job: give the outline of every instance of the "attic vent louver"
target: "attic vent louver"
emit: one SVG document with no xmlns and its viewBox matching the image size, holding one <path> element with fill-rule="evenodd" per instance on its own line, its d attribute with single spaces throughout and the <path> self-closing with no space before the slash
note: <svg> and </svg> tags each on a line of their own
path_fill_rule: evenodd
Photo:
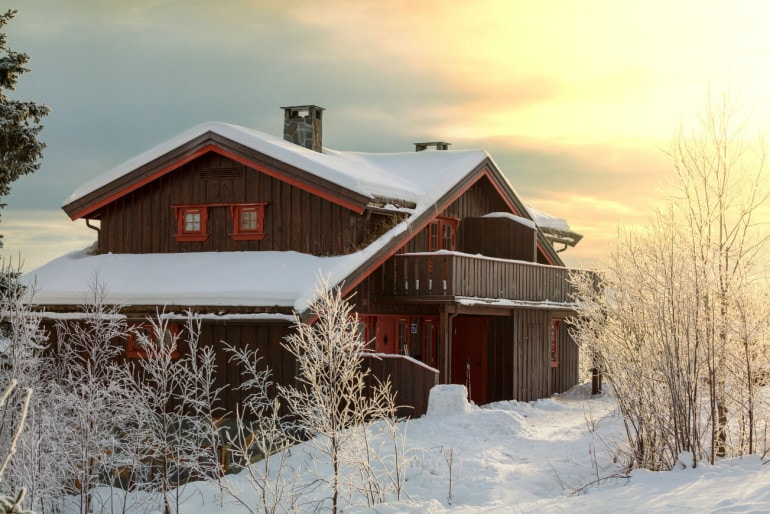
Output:
<svg viewBox="0 0 770 514">
<path fill-rule="evenodd" d="M 238 180 L 242 178 L 243 174 L 243 167 L 202 167 L 199 171 L 199 177 L 203 180 Z"/>
<path fill-rule="evenodd" d="M 451 143 L 444 142 L 440 141 L 433 142 L 428 142 L 414 143 L 416 152 L 424 151 L 430 147 L 434 147 L 438 150 L 447 150 Z"/>
<path fill-rule="evenodd" d="M 304 147 L 318 152 L 322 152 L 322 115 L 324 108 L 314 105 L 306 105 L 302 106 L 297 106 L 281 107 L 285 110 L 284 129 L 284 139 Z"/>
</svg>

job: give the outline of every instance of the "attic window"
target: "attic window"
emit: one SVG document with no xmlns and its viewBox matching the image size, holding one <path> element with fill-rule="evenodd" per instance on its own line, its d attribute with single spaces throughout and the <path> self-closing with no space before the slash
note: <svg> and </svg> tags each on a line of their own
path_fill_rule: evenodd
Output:
<svg viewBox="0 0 770 514">
<path fill-rule="evenodd" d="M 240 204 L 231 206 L 231 210 L 233 221 L 233 229 L 232 238 L 235 240 L 260 240 L 264 238 L 264 211 L 265 203 L 256 203 L 252 204 Z"/>
<path fill-rule="evenodd" d="M 207 237 L 206 229 L 208 214 L 206 206 L 176 206 L 177 230 L 176 241 L 205 241 Z"/>
</svg>

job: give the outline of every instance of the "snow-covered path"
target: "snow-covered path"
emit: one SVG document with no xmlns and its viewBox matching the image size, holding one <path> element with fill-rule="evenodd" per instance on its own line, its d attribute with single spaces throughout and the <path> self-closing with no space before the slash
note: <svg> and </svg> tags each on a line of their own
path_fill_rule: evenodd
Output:
<svg viewBox="0 0 770 514">
<path fill-rule="evenodd" d="M 630 478 L 620 478 L 585 487 L 598 479 L 621 473 L 621 467 L 613 461 L 606 443 L 623 435 L 621 423 L 615 415 L 615 402 L 611 395 L 589 398 L 584 385 L 559 398 L 541 400 L 530 403 L 504 402 L 478 407 L 462 408 L 425 416 L 407 423 L 407 444 L 415 458 L 407 469 L 405 489 L 409 498 L 372 507 L 345 507 L 344 513 L 374 512 L 380 514 L 411 513 L 523 513 L 559 512 L 599 514 L 621 512 L 641 513 L 658 512 L 770 512 L 770 465 L 765 466 L 758 456 L 723 461 L 714 466 L 702 463 L 695 469 L 679 469 L 668 472 L 633 471 Z M 180 514 L 242 513 L 246 509 L 222 500 L 215 485 L 198 482 L 187 485 Z M 307 470 L 308 449 L 301 445 L 294 448 L 286 465 Z"/>
<path fill-rule="evenodd" d="M 561 497 L 572 488 L 580 487 L 592 476 L 593 464 L 592 454 L 593 442 L 588 420 L 601 420 L 600 424 L 610 423 L 614 403 L 605 397 L 587 400 L 574 395 L 530 403 L 504 402 L 492 404 L 460 414 L 434 417 L 429 416 L 409 422 L 409 443 L 425 455 L 433 455 L 434 463 L 423 461 L 410 477 L 407 487 L 412 497 L 420 506 L 399 505 L 400 509 L 419 511 L 423 509 L 439 511 L 447 509 L 460 512 L 527 510 L 527 505 L 536 506 L 541 500 Z M 452 498 L 449 498 L 449 469 L 445 458 L 450 452 L 454 456 Z M 598 461 L 606 468 L 607 452 L 601 451 Z M 443 488 L 443 496 L 435 495 Z M 597 436 L 595 444 L 602 445 Z"/>
<path fill-rule="evenodd" d="M 426 457 L 410 476 L 407 487 L 414 501 L 379 506 L 371 511 L 379 513 L 423 512 L 494 513 L 525 512 L 613 513 L 618 512 L 770 512 L 770 471 L 757 456 L 725 461 L 713 466 L 701 463 L 698 468 L 654 473 L 641 470 L 633 471 L 630 479 L 620 478 L 603 481 L 601 486 L 590 485 L 577 493 L 578 489 L 598 479 L 622 474 L 622 468 L 613 461 L 607 442 L 623 436 L 621 421 L 615 414 L 616 404 L 610 395 L 590 399 L 585 386 L 561 397 L 528 403 L 501 402 L 452 416 L 434 417 L 427 416 L 409 423 L 409 443 L 433 457 L 433 463 Z M 449 449 L 454 450 L 453 497 L 448 499 L 448 468 L 445 461 L 435 455 L 445 455 Z"/>
</svg>

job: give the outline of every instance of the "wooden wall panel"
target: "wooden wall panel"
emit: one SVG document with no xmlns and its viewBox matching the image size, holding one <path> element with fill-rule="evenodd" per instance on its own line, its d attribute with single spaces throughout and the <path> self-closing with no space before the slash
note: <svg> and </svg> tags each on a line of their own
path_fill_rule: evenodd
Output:
<svg viewBox="0 0 770 514">
<path fill-rule="evenodd" d="M 319 255 L 338 255 L 353 252 L 360 243 L 366 222 L 366 217 L 267 175 L 242 166 L 216 154 L 207 154 L 145 186 L 114 201 L 100 210 L 101 230 L 99 239 L 100 253 L 133 253 L 221 251 L 285 251 L 292 250 Z M 247 203 L 245 202 L 266 202 L 264 225 L 266 236 L 262 241 L 234 241 L 230 236 L 233 229 L 233 221 L 228 206 L 208 207 L 208 240 L 201 242 L 179 242 L 174 238 L 177 228 L 173 205 L 181 205 Z M 211 174 L 211 169 L 236 170 L 241 171 L 219 179 L 202 178 L 201 171 Z"/>
<path fill-rule="evenodd" d="M 578 383 L 579 377 L 579 348 L 569 333 L 569 327 L 566 321 L 562 321 L 559 333 L 559 364 L 556 368 L 551 368 L 551 393 L 561 393 L 565 392 Z"/>
</svg>

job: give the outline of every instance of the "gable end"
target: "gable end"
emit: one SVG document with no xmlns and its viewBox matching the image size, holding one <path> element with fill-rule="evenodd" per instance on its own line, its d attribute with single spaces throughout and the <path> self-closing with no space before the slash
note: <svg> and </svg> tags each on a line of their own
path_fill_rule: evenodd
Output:
<svg viewBox="0 0 770 514">
<path fill-rule="evenodd" d="M 98 218 L 98 210 L 110 203 L 209 152 L 215 152 L 244 166 L 252 168 L 358 213 L 362 214 L 370 198 L 296 167 L 283 162 L 213 132 L 209 131 L 98 188 L 91 192 L 66 204 L 62 208 L 72 220 L 83 218 Z"/>
</svg>

